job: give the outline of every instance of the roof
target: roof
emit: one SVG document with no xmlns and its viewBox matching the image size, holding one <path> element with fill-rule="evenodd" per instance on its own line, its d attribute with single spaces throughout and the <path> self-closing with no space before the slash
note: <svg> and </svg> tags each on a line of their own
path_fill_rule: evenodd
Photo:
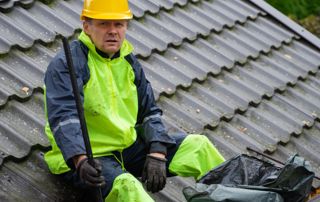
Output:
<svg viewBox="0 0 320 202">
<path fill-rule="evenodd" d="M 130 0 L 130 5 L 135 17 L 130 23 L 127 39 L 134 44 L 136 54 L 144 69 L 153 87 L 158 104 L 164 111 L 163 119 L 170 131 L 182 130 L 191 133 L 200 133 L 207 136 L 218 148 L 226 158 L 242 153 L 248 153 L 246 146 L 251 147 L 283 161 L 296 152 L 310 161 L 317 175 L 320 176 L 320 121 L 320 53 L 317 38 L 305 36 L 293 28 L 299 25 L 289 26 L 282 23 L 284 16 L 274 15 L 276 11 L 269 7 L 265 9 L 263 1 L 199 0 L 149 0 L 145 1 Z M 43 76 L 49 62 L 62 47 L 61 35 L 74 39 L 79 34 L 81 27 L 79 16 L 83 1 L 75 0 L 57 0 L 47 1 L 25 0 L 2 0 L 0 4 L 0 171 L 0 201 L 73 201 L 76 193 L 67 185 L 63 184 L 58 177 L 50 175 L 43 159 L 43 153 L 49 149 L 49 143 L 43 131 L 45 121 L 43 99 Z M 194 185 L 194 179 L 175 177 L 169 179 L 165 190 L 152 196 L 158 201 L 185 201 L 181 191 L 183 187 Z M 315 186 L 319 186 L 319 181 L 314 181 Z"/>
</svg>

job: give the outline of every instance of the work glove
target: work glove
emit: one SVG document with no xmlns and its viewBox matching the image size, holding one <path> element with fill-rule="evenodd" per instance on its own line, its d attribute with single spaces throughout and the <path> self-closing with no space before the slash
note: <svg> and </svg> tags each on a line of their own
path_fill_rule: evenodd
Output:
<svg viewBox="0 0 320 202">
<path fill-rule="evenodd" d="M 146 158 L 142 175 L 142 182 L 146 182 L 146 186 L 147 190 L 152 192 L 153 193 L 157 192 L 161 190 L 165 187 L 166 181 L 166 165 L 167 159 L 163 158 L 156 157 L 149 154 Z"/>
<path fill-rule="evenodd" d="M 95 159 L 93 160 L 94 164 L 94 166 L 90 165 L 88 161 L 88 158 L 87 158 L 80 161 L 77 168 L 77 172 L 81 179 L 82 180 L 88 185 L 94 187 L 101 187 L 105 186 L 105 179 L 101 174 L 102 167 L 101 162 Z"/>
</svg>

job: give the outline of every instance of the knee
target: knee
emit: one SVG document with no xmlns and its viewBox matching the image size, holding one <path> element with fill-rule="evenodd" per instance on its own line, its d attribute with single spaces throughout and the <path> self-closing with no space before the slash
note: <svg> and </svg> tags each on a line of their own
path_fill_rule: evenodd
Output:
<svg viewBox="0 0 320 202">
<path fill-rule="evenodd" d="M 184 140 L 185 143 L 189 145 L 191 145 L 197 148 L 202 148 L 203 145 L 212 145 L 212 144 L 208 138 L 206 136 L 202 135 L 195 134 L 191 134 L 187 136 Z"/>
<path fill-rule="evenodd" d="M 115 178 L 113 185 L 113 187 L 117 186 L 124 190 L 125 191 L 134 191 L 134 189 L 141 184 L 132 174 L 128 173 L 124 173 Z"/>
<path fill-rule="evenodd" d="M 186 137 L 178 151 L 181 150 L 181 153 L 190 157 L 192 156 L 194 159 L 198 159 L 201 161 L 208 162 L 209 164 L 214 162 L 214 165 L 218 165 L 219 163 L 224 162 L 224 158 L 220 153 L 216 147 L 214 145 L 207 137 L 203 135 L 191 134 Z"/>
<path fill-rule="evenodd" d="M 108 196 L 105 199 L 105 201 L 144 201 L 149 202 L 153 201 L 151 197 L 146 193 L 141 183 L 134 176 L 129 173 L 125 173 L 116 177 L 116 178 L 113 183 L 112 189 Z"/>
<path fill-rule="evenodd" d="M 121 193 L 133 192 L 137 191 L 142 185 L 141 184 L 132 174 L 128 173 L 124 173 L 116 177 L 113 182 L 112 188 L 110 193 L 116 193 L 123 192 Z"/>
</svg>

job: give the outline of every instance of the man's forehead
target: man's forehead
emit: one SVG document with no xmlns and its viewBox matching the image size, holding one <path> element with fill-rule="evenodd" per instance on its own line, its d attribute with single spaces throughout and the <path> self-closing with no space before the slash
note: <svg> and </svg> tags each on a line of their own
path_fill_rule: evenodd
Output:
<svg viewBox="0 0 320 202">
<path fill-rule="evenodd" d="M 123 23 L 124 23 L 128 21 L 129 20 L 118 19 L 120 20 L 115 19 L 109 20 L 111 19 L 105 20 L 107 19 L 91 19 L 96 22 L 100 22 L 115 23 L 120 23 L 118 22 Z"/>
</svg>

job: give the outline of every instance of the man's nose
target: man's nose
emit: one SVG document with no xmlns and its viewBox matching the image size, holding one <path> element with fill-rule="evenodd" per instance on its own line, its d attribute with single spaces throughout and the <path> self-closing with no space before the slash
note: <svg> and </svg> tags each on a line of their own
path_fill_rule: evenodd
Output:
<svg viewBox="0 0 320 202">
<path fill-rule="evenodd" d="M 116 26 L 112 23 L 111 23 L 108 28 L 108 32 L 111 33 L 116 33 Z"/>
</svg>

